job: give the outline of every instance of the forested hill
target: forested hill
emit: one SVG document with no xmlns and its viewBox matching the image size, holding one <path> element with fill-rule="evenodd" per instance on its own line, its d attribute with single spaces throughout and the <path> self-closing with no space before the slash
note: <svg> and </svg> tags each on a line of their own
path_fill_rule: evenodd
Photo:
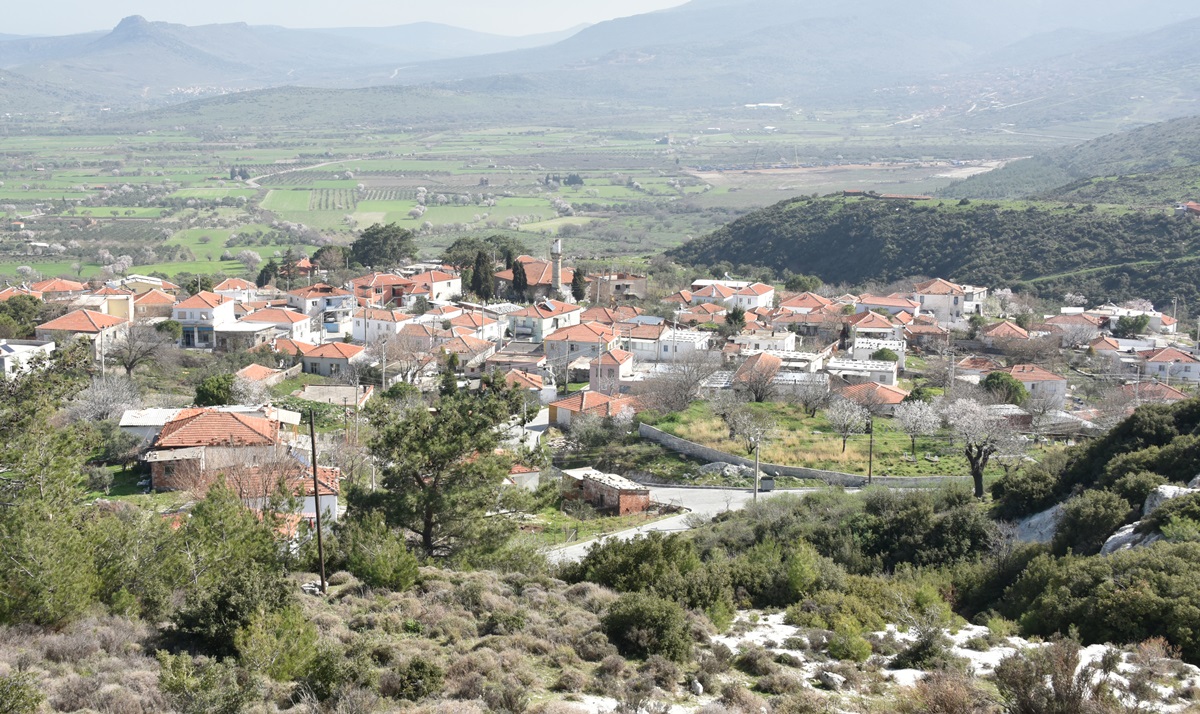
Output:
<svg viewBox="0 0 1200 714">
<path fill-rule="evenodd" d="M 756 266 L 815 275 L 828 283 L 860 284 L 869 281 L 891 281 L 922 274 L 995 287 L 1012 286 L 1039 290 L 1049 295 L 1061 290 L 1082 291 L 1093 301 L 1141 296 L 1160 302 L 1177 295 L 1195 299 L 1200 278 L 1200 222 L 1162 212 L 1117 212 L 1060 204 L 1012 204 L 902 201 L 831 197 L 792 199 L 752 213 L 715 232 L 676 248 L 668 254 L 682 263 L 710 266 L 726 263 L 729 269 Z"/>
<path fill-rule="evenodd" d="M 1044 194 L 1085 179 L 1157 172 L 1200 164 L 1200 117 L 1189 117 L 1148 125 L 1127 131 L 1103 136 L 1076 146 L 1060 149 L 1009 164 L 1002 169 L 979 175 L 951 185 L 941 192 L 944 196 L 990 199 L 1029 197 Z M 1183 197 L 1173 197 L 1168 200 L 1179 200 Z"/>
</svg>

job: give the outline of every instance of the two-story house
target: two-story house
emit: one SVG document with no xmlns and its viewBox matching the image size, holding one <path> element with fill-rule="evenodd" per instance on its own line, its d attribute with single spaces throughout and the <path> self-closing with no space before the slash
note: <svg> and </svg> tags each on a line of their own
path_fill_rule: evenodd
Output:
<svg viewBox="0 0 1200 714">
<path fill-rule="evenodd" d="M 276 337 L 283 337 L 302 342 L 312 342 L 318 335 L 315 328 L 315 318 L 309 316 L 296 311 L 280 308 L 266 308 L 252 312 L 241 319 L 241 323 L 256 324 L 267 324 L 273 326 L 276 331 Z"/>
<path fill-rule="evenodd" d="M 409 279 L 419 288 L 423 287 L 426 291 L 426 298 L 432 302 L 447 302 L 463 295 L 461 277 L 439 270 L 432 270 L 412 275 Z"/>
<path fill-rule="evenodd" d="M 581 357 L 593 359 L 620 346 L 621 336 L 614 327 L 597 323 L 585 323 L 557 330 L 545 338 L 544 346 L 547 359 L 553 363 L 571 362 Z"/>
<path fill-rule="evenodd" d="M 935 315 L 939 323 L 945 324 L 959 322 L 975 314 L 982 314 L 987 297 L 987 288 L 956 284 L 940 278 L 931 280 L 915 285 L 912 299 L 920 304 L 922 311 Z"/>
<path fill-rule="evenodd" d="M 373 343 L 399 335 L 405 323 L 412 320 L 412 315 L 394 309 L 370 307 L 357 309 L 353 316 L 352 336 L 355 341 L 361 343 Z"/>
<path fill-rule="evenodd" d="M 211 292 L 202 291 L 173 306 L 172 318 L 182 326 L 182 336 L 179 343 L 183 348 L 213 349 L 215 345 L 214 328 L 236 322 L 234 300 Z"/>
<path fill-rule="evenodd" d="M 367 360 L 367 355 L 363 346 L 341 342 L 329 342 L 308 351 L 302 355 L 301 360 L 304 372 L 329 377 L 337 377 L 345 375 L 350 369 L 351 364 Z"/>
<path fill-rule="evenodd" d="M 243 279 L 234 277 L 236 278 L 229 278 L 214 286 L 212 292 L 232 299 L 240 303 L 246 303 L 258 300 L 258 287 L 253 283 Z"/>
<path fill-rule="evenodd" d="M 1137 355 L 1142 363 L 1141 372 L 1144 376 L 1160 379 L 1168 384 L 1173 381 L 1180 382 L 1200 382 L 1200 360 L 1191 354 L 1172 347 L 1155 349 L 1138 351 Z"/>
<path fill-rule="evenodd" d="M 411 293 L 414 286 L 413 280 L 391 273 L 373 272 L 350 281 L 351 289 L 359 301 L 369 306 L 380 307 L 388 305 L 404 306 L 405 302 L 405 296 Z"/>
<path fill-rule="evenodd" d="M 176 300 L 174 296 L 157 289 L 151 290 L 138 294 L 133 299 L 135 320 L 145 320 L 158 318 L 170 319 Z"/>
<path fill-rule="evenodd" d="M 732 307 L 736 306 L 748 312 L 762 308 L 773 308 L 775 293 L 775 289 L 771 286 L 760 283 L 754 283 L 736 291 L 726 304 Z"/>
<path fill-rule="evenodd" d="M 346 290 L 323 283 L 317 283 L 310 286 L 289 291 L 287 295 L 288 307 L 316 319 L 323 330 L 326 337 L 335 339 L 352 332 L 352 314 L 358 307 L 354 294 Z"/>
<path fill-rule="evenodd" d="M 580 315 L 583 311 L 579 306 L 552 299 L 546 299 L 538 302 L 526 308 L 509 314 L 509 325 L 513 337 L 530 339 L 539 343 L 556 330 L 580 324 Z"/>
</svg>

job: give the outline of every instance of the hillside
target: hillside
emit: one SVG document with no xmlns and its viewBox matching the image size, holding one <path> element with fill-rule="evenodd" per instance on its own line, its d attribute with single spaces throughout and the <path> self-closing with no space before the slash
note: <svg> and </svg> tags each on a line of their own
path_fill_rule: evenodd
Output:
<svg viewBox="0 0 1200 714">
<path fill-rule="evenodd" d="M 1175 296 L 1199 299 L 1200 223 L 1159 212 L 1111 212 L 1056 204 L 1004 205 L 847 199 L 838 198 L 788 200 L 746 216 L 713 233 L 672 250 L 668 255 L 684 263 L 701 265 L 760 266 L 814 275 L 829 283 L 861 284 L 870 281 L 886 282 L 914 276 L 939 276 L 963 282 L 999 287 L 1019 285 L 1051 294 L 1067 290 L 1082 292 L 1094 301 L 1142 296 L 1161 303 Z M 1161 261 L 1170 260 L 1170 271 Z"/>
<path fill-rule="evenodd" d="M 1068 193 L 1078 187 L 1069 186 L 1086 179 L 1150 173 L 1200 164 L 1200 117 L 1193 116 L 1145 126 L 1101 137 L 1076 146 L 1055 150 L 1039 156 L 1014 162 L 998 170 L 972 177 L 950 186 L 940 193 L 949 197 L 986 198 L 1013 198 L 1037 195 L 1070 197 Z M 1165 200 L 1180 200 L 1183 196 L 1171 195 Z"/>
<path fill-rule="evenodd" d="M 1157 206 L 1168 207 L 1200 197 L 1200 164 L 1146 173 L 1138 173 L 1082 179 L 1040 194 L 1039 198 L 1058 201 L 1139 206 Z"/>
</svg>

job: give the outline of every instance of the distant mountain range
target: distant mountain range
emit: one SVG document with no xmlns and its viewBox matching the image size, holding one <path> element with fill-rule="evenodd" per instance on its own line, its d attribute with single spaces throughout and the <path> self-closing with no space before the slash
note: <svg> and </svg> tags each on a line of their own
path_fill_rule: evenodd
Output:
<svg viewBox="0 0 1200 714">
<path fill-rule="evenodd" d="M 409 85 L 524 100 L 613 102 L 667 108 L 725 108 L 746 103 L 775 102 L 791 107 L 872 108 L 970 129 L 1020 122 L 1025 128 L 1099 118 L 1147 122 L 1193 112 L 1200 104 L 1200 44 L 1192 41 L 1200 25 L 1193 0 L 1007 0 L 1003 7 L 958 0 L 857 0 L 851 4 L 803 0 L 694 0 L 676 8 L 613 20 L 561 33 L 509 38 L 427 23 L 395 27 L 298 30 L 238 23 L 192 27 L 129 17 L 110 32 L 0 41 L 0 67 L 48 92 L 104 101 L 115 109 L 145 109 L 214 95 L 284 86 L 338 89 Z"/>
</svg>

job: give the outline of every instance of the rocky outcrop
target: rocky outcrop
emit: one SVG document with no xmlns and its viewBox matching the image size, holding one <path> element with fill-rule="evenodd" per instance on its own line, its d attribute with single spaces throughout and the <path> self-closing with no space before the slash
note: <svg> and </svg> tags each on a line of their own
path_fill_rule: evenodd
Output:
<svg viewBox="0 0 1200 714">
<path fill-rule="evenodd" d="M 1161 533 L 1137 533 L 1138 526 L 1142 523 L 1140 521 L 1124 526 L 1106 540 L 1100 551 L 1103 556 L 1131 548 L 1147 546 L 1163 538 Z M 1187 487 L 1166 484 L 1158 486 L 1147 497 L 1142 509 L 1142 517 L 1145 518 L 1170 500 L 1200 492 L 1200 475 L 1191 481 Z"/>
<path fill-rule="evenodd" d="M 1063 508 L 1062 504 L 1058 504 L 1048 509 L 1028 517 L 1016 523 L 1016 537 L 1023 542 L 1046 543 L 1051 541 L 1055 533 L 1058 521 L 1061 515 Z"/>
</svg>

